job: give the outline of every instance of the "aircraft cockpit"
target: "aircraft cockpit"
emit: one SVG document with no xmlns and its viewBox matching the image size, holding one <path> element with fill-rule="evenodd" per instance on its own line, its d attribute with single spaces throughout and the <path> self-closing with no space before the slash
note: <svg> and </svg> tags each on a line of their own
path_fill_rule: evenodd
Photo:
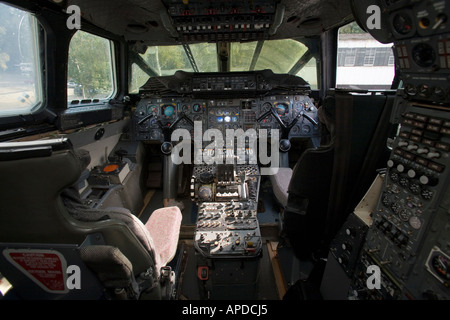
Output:
<svg viewBox="0 0 450 320">
<path fill-rule="evenodd" d="M 221 312 L 244 315 L 242 301 L 258 302 L 244 313 L 274 314 L 275 307 L 259 301 L 290 300 L 448 300 L 450 256 L 449 239 L 450 63 L 450 6 L 446 1 L 386 0 L 240 0 L 207 1 L 201 0 L 119 1 L 95 0 L 1 0 L 0 5 L 0 255 L 0 299 L 169 300 L 193 303 L 173 311 L 178 315 Z M 205 300 L 239 300 L 232 310 L 201 309 Z"/>
</svg>

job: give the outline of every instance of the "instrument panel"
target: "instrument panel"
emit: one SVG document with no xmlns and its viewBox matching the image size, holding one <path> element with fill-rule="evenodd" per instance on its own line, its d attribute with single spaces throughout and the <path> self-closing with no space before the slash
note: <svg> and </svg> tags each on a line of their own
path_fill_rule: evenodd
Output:
<svg viewBox="0 0 450 320">
<path fill-rule="evenodd" d="M 394 43 L 393 51 L 399 76 L 404 84 L 405 98 L 409 100 L 418 100 L 428 103 L 450 106 L 450 88 L 449 84 L 450 74 L 450 18 L 450 3 L 446 1 L 423 1 L 403 0 L 399 1 L 371 0 L 352 0 L 357 20 L 375 39 L 383 43 Z M 370 19 L 371 11 L 366 9 L 373 6 L 378 6 L 383 13 L 380 17 L 381 21 L 380 28 L 375 28 L 366 24 Z"/>
<path fill-rule="evenodd" d="M 255 129 L 258 133 L 258 129 L 269 129 L 268 133 L 270 136 L 270 129 L 280 129 L 280 122 L 271 114 L 261 117 L 273 108 L 281 121 L 287 126 L 298 117 L 297 121 L 290 130 L 289 138 L 299 137 L 306 138 L 319 136 L 318 115 L 313 99 L 305 95 L 274 95 L 256 99 L 251 98 L 207 99 L 183 98 L 144 98 L 138 103 L 134 115 L 134 125 L 135 139 L 143 141 L 149 141 L 154 140 L 164 142 L 163 128 L 180 129 L 187 129 L 194 138 L 194 123 L 197 129 L 200 121 L 203 133 L 209 129 L 218 129 L 225 135 L 227 129 Z"/>
</svg>

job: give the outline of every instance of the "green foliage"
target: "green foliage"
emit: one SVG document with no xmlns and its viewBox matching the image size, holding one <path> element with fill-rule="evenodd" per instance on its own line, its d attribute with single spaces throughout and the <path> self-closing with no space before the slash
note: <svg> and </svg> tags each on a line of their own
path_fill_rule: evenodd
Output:
<svg viewBox="0 0 450 320">
<path fill-rule="evenodd" d="M 75 82 L 78 86 L 76 89 L 82 98 L 105 98 L 109 96 L 113 90 L 112 68 L 110 48 L 110 43 L 108 40 L 82 31 L 78 31 L 72 38 L 69 49 L 68 74 L 68 79 Z"/>
<path fill-rule="evenodd" d="M 340 34 L 360 34 L 367 33 L 363 30 L 362 30 L 356 22 L 352 22 L 340 28 L 339 31 Z"/>
<path fill-rule="evenodd" d="M 264 42 L 259 59 L 258 60 L 255 67 L 255 70 L 271 69 L 275 73 L 287 73 L 303 54 L 307 51 L 307 47 L 301 43 L 297 41 L 288 39 L 289 40 L 278 40 L 268 41 Z"/>
<path fill-rule="evenodd" d="M 193 55 L 197 65 L 200 72 L 215 72 L 218 70 L 217 59 L 217 51 L 216 44 L 210 43 L 200 43 L 198 44 L 194 44 L 190 45 L 191 51 Z"/>
<path fill-rule="evenodd" d="M 251 42 L 247 43 L 231 43 L 231 59 L 230 63 L 231 67 L 231 71 L 236 71 L 249 70 L 255 49 L 256 49 L 257 42 Z"/>
</svg>

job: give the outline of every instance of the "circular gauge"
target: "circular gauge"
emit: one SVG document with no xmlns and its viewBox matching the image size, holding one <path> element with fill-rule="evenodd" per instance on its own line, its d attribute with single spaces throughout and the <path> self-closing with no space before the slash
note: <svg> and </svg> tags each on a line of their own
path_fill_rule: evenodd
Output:
<svg viewBox="0 0 450 320">
<path fill-rule="evenodd" d="M 278 103 L 277 105 L 276 103 L 276 108 L 278 115 L 283 116 L 287 115 L 289 111 L 289 107 L 288 104 L 284 103 Z"/>
<path fill-rule="evenodd" d="M 308 125 L 303 125 L 302 128 L 302 133 L 305 134 L 309 134 L 311 131 L 311 127 Z"/>
<path fill-rule="evenodd" d="M 148 107 L 148 111 L 149 115 L 150 113 L 154 115 L 157 115 L 158 107 L 154 105 L 149 105 Z"/>
<path fill-rule="evenodd" d="M 403 12 L 400 12 L 395 15 L 392 21 L 394 29 L 397 33 L 404 36 L 404 35 L 408 35 L 413 29 L 413 21 L 410 15 Z"/>
<path fill-rule="evenodd" d="M 217 121 L 218 123 L 222 123 L 223 121 L 224 120 L 222 116 L 218 116 L 220 117 L 217 117 Z"/>
<path fill-rule="evenodd" d="M 429 44 L 425 43 L 420 43 L 415 46 L 412 50 L 412 57 L 415 63 L 420 66 L 423 67 L 429 67 L 433 65 L 436 59 L 436 54 L 434 50 Z"/>
<path fill-rule="evenodd" d="M 175 113 L 175 109 L 174 105 L 165 105 L 162 107 L 162 111 L 161 114 L 167 119 L 169 119 L 173 117 Z"/>
<path fill-rule="evenodd" d="M 291 130 L 292 134 L 298 134 L 300 131 L 300 129 L 298 125 L 295 125 Z"/>
<path fill-rule="evenodd" d="M 232 122 L 237 122 L 238 121 L 238 117 L 234 116 L 232 118 Z"/>
<path fill-rule="evenodd" d="M 227 123 L 231 121 L 231 117 L 229 116 L 225 116 L 224 118 L 224 122 L 228 122 Z"/>
<path fill-rule="evenodd" d="M 268 102 L 265 102 L 261 107 L 261 113 L 262 113 L 266 112 L 270 110 L 272 106 L 272 104 Z"/>
<path fill-rule="evenodd" d="M 202 109 L 200 104 L 194 104 L 192 108 L 194 112 L 200 112 L 201 110 Z"/>
<path fill-rule="evenodd" d="M 421 223 L 420 219 L 416 216 L 412 216 L 409 220 L 409 224 L 410 224 L 412 228 L 416 229 L 420 229 L 421 225 Z"/>
<path fill-rule="evenodd" d="M 224 112 L 220 109 L 216 109 L 215 112 L 216 115 L 220 116 L 224 115 Z"/>
<path fill-rule="evenodd" d="M 183 105 L 182 107 L 182 111 L 186 113 L 190 111 L 190 105 Z"/>
<path fill-rule="evenodd" d="M 157 119 L 154 118 L 150 120 L 150 124 L 152 127 L 156 127 L 157 125 Z"/>
<path fill-rule="evenodd" d="M 200 200 L 204 201 L 208 201 L 212 200 L 212 192 L 210 186 L 201 186 L 198 190 L 198 196 Z"/>
</svg>

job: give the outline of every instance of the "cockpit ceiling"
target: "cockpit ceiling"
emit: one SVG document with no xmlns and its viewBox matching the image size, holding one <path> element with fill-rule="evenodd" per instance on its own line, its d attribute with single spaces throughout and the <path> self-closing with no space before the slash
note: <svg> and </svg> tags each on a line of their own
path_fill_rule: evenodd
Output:
<svg viewBox="0 0 450 320">
<path fill-rule="evenodd" d="M 176 37 L 163 25 L 168 23 L 164 19 L 162 12 L 168 13 L 167 7 L 174 4 L 179 4 L 191 6 L 200 3 L 223 3 L 227 5 L 234 5 L 232 0 L 221 1 L 195 0 L 190 2 L 186 0 L 101 0 L 68 0 L 66 5 L 76 5 L 80 7 L 83 18 L 95 25 L 114 33 L 125 37 L 127 41 L 139 40 L 148 45 L 162 45 L 178 43 L 199 42 L 199 39 Z M 352 20 L 350 1 L 346 0 L 273 0 L 268 2 L 272 2 L 276 6 L 280 5 L 284 6 L 284 13 L 279 20 L 281 23 L 274 34 L 269 34 L 267 39 L 279 39 L 317 35 L 336 26 Z M 263 3 L 266 1 L 243 0 L 234 2 L 243 4 L 254 3 Z M 211 41 L 222 39 L 207 39 Z"/>
</svg>

